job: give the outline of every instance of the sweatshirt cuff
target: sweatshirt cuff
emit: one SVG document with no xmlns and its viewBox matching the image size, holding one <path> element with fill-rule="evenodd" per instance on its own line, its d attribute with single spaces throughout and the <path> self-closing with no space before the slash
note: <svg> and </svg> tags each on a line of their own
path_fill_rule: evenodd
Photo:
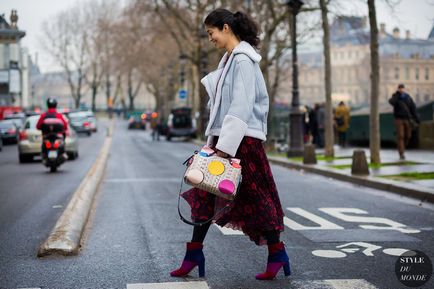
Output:
<svg viewBox="0 0 434 289">
<path fill-rule="evenodd" d="M 224 119 L 222 127 L 216 147 L 219 150 L 228 154 L 233 157 L 235 156 L 239 146 L 248 128 L 248 124 L 236 117 L 231 115 L 226 115 Z"/>
</svg>

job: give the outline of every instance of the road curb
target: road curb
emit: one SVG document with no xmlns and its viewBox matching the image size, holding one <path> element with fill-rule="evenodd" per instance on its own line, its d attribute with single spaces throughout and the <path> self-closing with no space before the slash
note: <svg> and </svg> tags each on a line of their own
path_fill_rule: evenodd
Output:
<svg viewBox="0 0 434 289">
<path fill-rule="evenodd" d="M 351 183 L 380 190 L 391 192 L 403 196 L 414 198 L 424 202 L 434 203 L 434 190 L 409 183 L 403 183 L 371 176 L 359 176 L 344 172 L 331 168 L 323 168 L 318 165 L 308 165 L 292 162 L 288 160 L 283 160 L 277 157 L 267 156 L 270 162 L 275 164 L 293 169 L 307 171 L 305 172 L 313 173 Z M 196 145 L 204 145 L 204 141 L 194 139 L 190 141 Z"/>
<path fill-rule="evenodd" d="M 48 237 L 45 241 L 39 248 L 37 255 L 39 257 L 50 255 L 63 255 L 68 256 L 73 255 L 77 255 L 80 247 L 80 242 L 90 211 L 95 194 L 103 177 L 107 161 L 112 138 L 113 122 L 108 126 L 108 132 L 101 150 L 96 160 L 87 174 L 80 184 Z"/>
<path fill-rule="evenodd" d="M 391 180 L 384 179 L 384 180 L 377 177 L 352 175 L 348 173 L 339 172 L 332 168 L 321 168 L 317 165 L 308 165 L 300 164 L 280 159 L 272 156 L 268 156 L 269 161 L 274 164 L 298 170 L 302 170 L 308 172 L 313 173 L 343 181 L 353 183 L 358 185 L 386 191 L 408 197 L 414 198 L 424 202 L 434 203 L 434 190 L 412 184 L 402 183 Z"/>
</svg>

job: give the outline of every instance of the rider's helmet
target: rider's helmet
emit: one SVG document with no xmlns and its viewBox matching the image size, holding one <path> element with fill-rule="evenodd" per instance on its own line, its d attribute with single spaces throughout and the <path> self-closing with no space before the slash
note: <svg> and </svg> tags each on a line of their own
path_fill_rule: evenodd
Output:
<svg viewBox="0 0 434 289">
<path fill-rule="evenodd" d="M 57 107 L 57 103 L 56 99 L 55 99 L 51 97 L 47 99 L 47 107 L 50 108 L 55 108 Z"/>
</svg>

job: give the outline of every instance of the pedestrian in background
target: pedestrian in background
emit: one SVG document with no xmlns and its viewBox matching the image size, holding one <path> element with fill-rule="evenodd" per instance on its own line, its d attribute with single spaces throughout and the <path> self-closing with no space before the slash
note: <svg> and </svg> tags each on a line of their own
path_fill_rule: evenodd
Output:
<svg viewBox="0 0 434 289">
<path fill-rule="evenodd" d="M 325 146 L 325 104 L 323 103 L 321 103 L 316 111 L 317 122 L 318 128 L 318 142 L 317 147 L 322 148 Z"/>
<path fill-rule="evenodd" d="M 267 244 L 269 254 L 266 272 L 256 275 L 257 279 L 264 280 L 273 279 L 283 266 L 285 275 L 290 275 L 289 259 L 284 245 L 280 240 L 280 233 L 284 230 L 283 213 L 277 190 L 266 154 L 262 142 L 266 140 L 267 128 L 267 117 L 269 106 L 269 98 L 263 76 L 259 64 L 261 57 L 256 50 L 260 42 L 258 25 L 246 14 L 242 12 L 233 13 L 225 9 L 217 9 L 209 14 L 204 22 L 209 39 L 217 48 L 227 50 L 216 69 L 201 80 L 210 98 L 210 118 L 205 133 L 208 138 L 207 145 L 215 149 L 220 157 L 235 157 L 241 159 L 242 171 L 242 183 L 234 201 L 230 203 L 230 208 L 213 221 L 218 225 L 240 230 L 258 245 Z M 185 277 L 194 267 L 199 266 L 199 276 L 204 276 L 205 272 L 204 264 L 203 243 L 211 222 L 205 225 L 194 226 L 192 239 L 187 244 L 187 252 L 180 268 L 170 273 L 172 277 Z M 181 195 L 191 205 L 191 214 L 194 222 L 206 221 L 213 217 L 215 208 L 223 199 L 194 187 Z M 230 250 L 230 247 L 226 248 L 220 250 Z"/>
<path fill-rule="evenodd" d="M 317 116 L 317 111 L 319 107 L 319 103 L 315 103 L 313 108 L 309 111 L 309 129 L 312 136 L 312 143 L 318 147 L 319 137 L 318 125 Z"/>
<path fill-rule="evenodd" d="M 160 140 L 160 136 L 161 124 L 160 118 L 158 113 L 155 112 L 151 114 L 151 121 L 152 139 L 153 141 L 157 140 L 158 141 Z"/>
<path fill-rule="evenodd" d="M 341 147 L 345 147 L 346 145 L 346 133 L 349 128 L 350 124 L 350 110 L 345 104 L 342 100 L 335 110 L 334 120 L 335 120 L 336 129 L 338 136 L 338 143 Z"/>
<path fill-rule="evenodd" d="M 397 135 L 397 144 L 400 160 L 405 160 L 405 149 L 411 139 L 413 127 L 414 129 L 420 121 L 416 113 L 416 106 L 413 100 L 409 94 L 405 90 L 405 84 L 399 84 L 398 89 L 392 96 L 389 100 L 389 102 L 393 107 L 393 111 L 395 120 L 395 124 Z"/>
</svg>

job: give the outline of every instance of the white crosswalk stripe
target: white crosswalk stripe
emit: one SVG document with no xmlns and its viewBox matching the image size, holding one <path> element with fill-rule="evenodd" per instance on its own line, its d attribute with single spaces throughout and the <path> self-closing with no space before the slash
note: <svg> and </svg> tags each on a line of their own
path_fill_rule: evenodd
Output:
<svg viewBox="0 0 434 289">
<path fill-rule="evenodd" d="M 330 279 L 328 280 L 318 280 L 308 281 L 310 280 L 304 281 L 299 281 L 295 280 L 290 283 L 295 286 L 293 288 L 302 289 L 379 289 L 370 283 L 363 279 Z"/>
<path fill-rule="evenodd" d="M 129 284 L 127 285 L 127 289 L 209 289 L 209 287 L 206 282 L 202 281 L 194 281 L 190 282 L 179 282 L 157 283 L 153 283 L 133 284 Z"/>
<path fill-rule="evenodd" d="M 243 235 L 243 232 L 238 230 L 234 230 L 230 228 L 225 227 L 221 227 L 217 225 L 214 226 L 219 229 L 223 235 Z"/>
<path fill-rule="evenodd" d="M 379 289 L 370 283 L 363 279 L 327 279 L 325 280 L 291 280 L 291 288 L 304 289 Z M 157 283 L 128 284 L 126 289 L 206 289 L 210 288 L 206 281 L 196 281 L 192 282 L 179 282 Z"/>
</svg>

